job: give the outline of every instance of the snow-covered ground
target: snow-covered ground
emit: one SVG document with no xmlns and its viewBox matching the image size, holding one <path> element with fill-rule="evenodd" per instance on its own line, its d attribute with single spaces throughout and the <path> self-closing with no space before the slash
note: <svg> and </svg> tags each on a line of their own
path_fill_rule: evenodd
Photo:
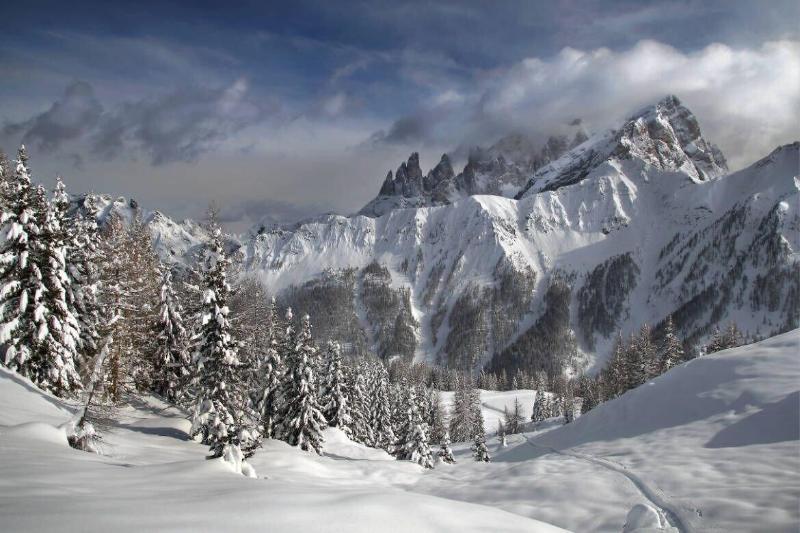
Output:
<svg viewBox="0 0 800 533">
<path fill-rule="evenodd" d="M 0 368 L 0 522 L 2 531 L 90 531 L 125 530 L 232 531 L 259 529 L 277 531 L 558 531 L 557 526 L 576 531 L 622 531 L 628 512 L 635 507 L 639 525 L 661 523 L 664 531 L 797 531 L 800 516 L 800 329 L 762 342 L 694 360 L 564 426 L 551 423 L 544 430 L 512 436 L 504 449 L 493 436 L 488 440 L 493 463 L 473 463 L 467 444 L 455 444 L 457 465 L 439 465 L 432 472 L 350 442 L 333 430 L 326 431 L 325 457 L 317 457 L 272 440 L 251 460 L 260 478 L 252 480 L 232 473 L 224 463 L 204 460 L 205 448 L 187 439 L 184 415 L 152 398 L 118 411 L 104 432 L 103 456 L 70 450 L 59 426 L 71 416 L 69 406 L 39 391 L 14 374 Z M 529 414 L 534 391 L 484 392 L 482 399 L 487 428 L 492 434 L 503 407 L 518 397 Z"/>
<path fill-rule="evenodd" d="M 562 529 L 477 502 L 455 501 L 402 489 L 433 473 L 412 463 L 396 461 L 386 453 L 351 443 L 335 430 L 326 430 L 325 457 L 305 453 L 278 441 L 268 441 L 251 462 L 260 477 L 253 480 L 234 474 L 224 462 L 204 460 L 206 448 L 187 439 L 189 424 L 182 414 L 151 398 L 115 414 L 116 421 L 104 432 L 103 456 L 69 449 L 61 425 L 71 417 L 71 410 L 58 400 L 37 390 L 28 381 L 0 368 L 0 531 L 15 531 L 272 531 L 422 532 L 461 531 L 556 532 Z"/>
</svg>

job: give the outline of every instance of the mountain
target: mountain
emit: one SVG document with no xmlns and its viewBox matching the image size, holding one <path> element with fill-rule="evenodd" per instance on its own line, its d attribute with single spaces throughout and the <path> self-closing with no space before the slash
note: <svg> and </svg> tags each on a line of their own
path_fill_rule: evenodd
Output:
<svg viewBox="0 0 800 533">
<path fill-rule="evenodd" d="M 529 172 L 501 194 L 473 194 L 463 185 L 468 168 L 455 177 L 447 160 L 423 178 L 416 156 L 405 163 L 390 184 L 403 193 L 377 197 L 399 202 L 379 216 L 323 216 L 294 225 L 263 228 L 228 244 L 241 262 L 242 273 L 259 277 L 280 302 L 312 316 L 317 340 L 338 339 L 348 354 L 374 353 L 383 358 L 401 357 L 459 368 L 487 367 L 493 370 L 542 369 L 552 372 L 597 368 L 609 352 L 617 330 L 627 334 L 646 322 L 657 327 L 670 314 L 689 346 L 705 341 L 715 327 L 734 320 L 749 336 L 766 337 L 798 326 L 800 311 L 800 215 L 798 211 L 798 143 L 783 146 L 748 168 L 726 175 L 725 157 L 703 137 L 695 116 L 672 95 L 632 116 L 616 129 L 588 137 L 556 159 Z M 187 264 L 203 235 L 192 223 L 174 224 L 161 215 L 148 218 L 162 258 Z M 504 146 L 524 146 L 523 142 L 507 142 Z M 501 153 L 491 161 L 506 161 Z"/>
<path fill-rule="evenodd" d="M 412 153 L 408 160 L 400 165 L 394 174 L 389 170 L 377 197 L 360 210 L 359 214 L 374 217 L 381 216 L 394 209 L 446 205 L 468 196 L 486 194 L 513 197 L 527 184 L 532 173 L 587 139 L 587 134 L 577 121 L 569 134 L 551 135 L 543 145 L 539 146 L 527 136 L 520 133 L 510 134 L 488 148 L 474 147 L 469 151 L 467 162 L 462 171 L 456 176 L 449 155 L 443 154 L 439 163 L 424 176 L 420 167 L 419 153 Z"/>
</svg>

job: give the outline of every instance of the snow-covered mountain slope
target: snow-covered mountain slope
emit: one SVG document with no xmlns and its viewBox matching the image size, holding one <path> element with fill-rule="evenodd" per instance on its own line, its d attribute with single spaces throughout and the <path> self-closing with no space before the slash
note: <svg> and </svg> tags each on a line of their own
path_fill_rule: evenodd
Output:
<svg viewBox="0 0 800 533">
<path fill-rule="evenodd" d="M 101 228 L 112 217 L 119 217 L 123 224 L 128 225 L 132 223 L 137 214 L 141 217 L 141 221 L 149 230 L 152 236 L 154 248 L 161 260 L 168 264 L 192 265 L 196 263 L 203 246 L 209 239 L 209 234 L 203 226 L 189 219 L 177 222 L 159 211 L 148 211 L 138 204 L 135 200 L 92 193 L 71 199 L 75 208 L 84 212 L 96 212 L 96 217 Z M 233 254 L 237 254 L 242 245 L 237 237 L 228 236 L 226 242 L 227 250 Z"/>
<path fill-rule="evenodd" d="M 800 329 L 764 341 L 692 360 L 562 426 L 552 419 L 543 429 L 509 437 L 506 448 L 492 435 L 488 440 L 492 463 L 476 463 L 471 459 L 468 442 L 452 445 L 458 463 L 429 470 L 348 441 L 336 430 L 325 431 L 325 455 L 320 457 L 268 440 L 251 461 L 260 477 L 252 480 L 232 473 L 224 463 L 204 460 L 205 447 L 187 440 L 185 415 L 153 398 L 135 399 L 134 406 L 119 409 L 103 425 L 102 456 L 69 449 L 60 426 L 71 417 L 74 407 L 35 388 L 30 382 L 0 367 L 0 518 L 3 531 L 153 531 L 249 531 L 267 527 L 272 531 L 557 531 L 550 524 L 573 531 L 619 533 L 631 508 L 644 505 L 653 532 L 737 531 L 796 531 L 800 518 L 797 503 L 800 498 Z M 505 405 L 509 407 L 517 397 L 529 413 L 534 391 L 482 391 L 481 401 L 489 435 Z M 445 406 L 452 394 L 444 393 Z"/>
<path fill-rule="evenodd" d="M 744 170 L 725 176 L 725 159 L 701 134 L 696 118 L 675 97 L 668 97 L 624 122 L 618 129 L 590 137 L 531 175 L 515 200 L 509 190 L 479 188 L 461 188 L 470 166 L 456 177 L 446 159 L 426 177 L 414 157 L 402 167 L 400 186 L 416 189 L 391 196 L 404 202 L 433 182 L 448 184 L 440 205 L 400 208 L 394 204 L 380 216 L 322 216 L 290 226 L 263 227 L 227 244 L 240 261 L 242 274 L 258 276 L 281 303 L 311 314 L 318 340 L 337 339 L 349 354 L 375 353 L 384 358 L 399 356 L 455 367 L 559 372 L 571 367 L 597 368 L 607 354 L 616 331 L 631 332 L 645 322 L 657 326 L 670 314 L 688 344 L 703 343 L 715 326 L 733 320 L 750 336 L 766 337 L 800 325 L 800 236 L 798 143 L 786 145 Z M 161 259 L 190 265 L 205 237 L 203 228 L 190 222 L 176 223 L 159 213 L 146 214 Z M 515 169 L 533 168 L 529 142 L 511 135 L 490 150 L 490 161 L 514 161 Z M 106 208 L 130 212 L 126 202 L 106 200 Z M 555 143 L 548 153 L 554 157 L 567 141 Z"/>
<path fill-rule="evenodd" d="M 655 520 L 676 531 L 749 532 L 758 531 L 795 532 L 800 519 L 800 329 L 761 342 L 694 359 L 611 401 L 604 403 L 565 427 L 552 419 L 540 430 L 508 436 L 508 447 L 502 448 L 495 437 L 488 440 L 494 461 L 481 471 L 455 468 L 447 472 L 448 483 L 438 483 L 435 477 L 421 478 L 412 490 L 425 491 L 445 497 L 470 500 L 479 492 L 486 503 L 513 512 L 535 517 L 577 531 L 619 531 L 627 510 L 640 503 L 649 507 Z M 483 391 L 481 397 L 487 430 L 491 432 L 504 406 L 510 409 L 517 397 L 529 414 L 534 391 Z M 445 405 L 449 403 L 452 394 L 444 394 Z M 655 527 L 644 531 L 663 531 Z"/>
<path fill-rule="evenodd" d="M 325 457 L 319 457 L 275 441 L 267 441 L 251 461 L 260 477 L 252 480 L 232 472 L 225 462 L 204 459 L 208 448 L 187 439 L 188 422 L 183 414 L 153 398 L 136 399 L 134 406 L 117 410 L 103 426 L 102 456 L 70 449 L 60 426 L 72 417 L 72 407 L 36 389 L 30 382 L 0 367 L 0 528 L 3 532 L 188 531 L 196 532 L 239 531 L 401 532 L 486 531 L 555 533 L 564 530 L 533 519 L 485 505 L 477 498 L 473 503 L 404 490 L 429 472 L 410 462 L 397 461 L 382 451 L 349 442 L 338 430 L 325 431 Z"/>
<path fill-rule="evenodd" d="M 401 355 L 462 368 L 489 365 L 492 369 L 560 370 L 570 363 L 583 364 L 573 348 L 605 356 L 616 331 L 630 332 L 646 322 L 656 326 L 670 313 L 689 344 L 704 340 L 715 326 L 734 319 L 750 336 L 767 336 L 798 326 L 800 287 L 798 189 L 798 144 L 783 146 L 749 168 L 721 178 L 725 159 L 700 134 L 695 118 L 672 96 L 626 122 L 618 131 L 591 138 L 536 173 L 519 200 L 493 195 L 473 195 L 442 206 L 392 210 L 379 217 L 329 215 L 297 226 L 265 230 L 244 244 L 245 270 L 256 274 L 287 303 L 312 314 L 321 338 L 338 337 L 355 350 L 371 349 L 383 357 Z"/>
<path fill-rule="evenodd" d="M 614 400 L 603 404 L 574 423 L 531 439 L 532 444 L 545 451 L 554 449 L 575 457 L 587 456 L 626 470 L 643 484 L 655 491 L 691 531 L 796 531 L 800 519 L 800 330 L 794 330 L 759 343 L 720 352 L 693 360 Z"/>
</svg>

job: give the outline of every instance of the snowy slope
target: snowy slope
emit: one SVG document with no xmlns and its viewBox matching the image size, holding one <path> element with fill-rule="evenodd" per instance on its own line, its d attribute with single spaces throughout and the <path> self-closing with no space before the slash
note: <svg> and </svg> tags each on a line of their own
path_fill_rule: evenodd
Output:
<svg viewBox="0 0 800 533">
<path fill-rule="evenodd" d="M 676 506 L 683 517 L 699 531 L 795 531 L 800 523 L 800 343 L 800 329 L 752 345 L 728 350 L 694 360 L 613 401 L 604 404 L 572 424 L 533 439 L 535 444 L 599 457 L 619 463 L 659 489 Z"/>
<path fill-rule="evenodd" d="M 71 408 L 60 401 L 35 389 L 29 382 L 0 367 L 0 529 L 5 532 L 66 531 L 244 531 L 417 532 L 463 531 L 554 532 L 563 530 L 532 519 L 482 505 L 411 492 L 401 489 L 428 474 L 415 464 L 396 461 L 384 453 L 351 443 L 334 430 L 326 431 L 326 457 L 313 456 L 277 441 L 268 442 L 251 461 L 261 478 L 251 479 L 232 473 L 223 462 L 204 460 L 205 447 L 187 440 L 188 422 L 182 414 L 152 398 L 136 402 L 136 406 L 119 410 L 104 426 L 103 456 L 76 451 L 67 446 L 64 432 L 57 427 L 71 417 Z"/>
<path fill-rule="evenodd" d="M 626 503 L 629 509 L 638 502 L 660 511 L 680 531 L 747 532 L 759 531 L 794 532 L 800 522 L 800 329 L 761 342 L 695 359 L 618 398 L 604 404 L 569 425 L 509 437 L 509 447 L 499 448 L 495 438 L 490 439 L 495 461 L 481 472 L 452 469 L 447 485 L 426 477 L 415 489 L 455 498 L 473 499 L 477 493 L 500 508 L 552 522 L 577 531 L 619 531 Z M 512 404 L 514 396 L 527 396 L 522 405 L 529 408 L 530 391 L 509 391 L 482 395 L 485 418 Z"/>
<path fill-rule="evenodd" d="M 545 430 L 510 436 L 504 449 L 493 435 L 488 440 L 492 463 L 472 462 L 468 444 L 454 444 L 457 465 L 438 465 L 432 472 L 350 442 L 337 431 L 326 431 L 325 457 L 316 457 L 270 440 L 251 461 L 261 478 L 249 479 L 231 473 L 223 463 L 203 460 L 204 447 L 186 440 L 187 423 L 182 414 L 149 397 L 115 413 L 115 421 L 105 421 L 103 457 L 68 449 L 58 425 L 70 417 L 71 408 L 0 368 L 0 516 L 3 531 L 91 531 L 120 530 L 231 531 L 259 529 L 333 531 L 555 531 L 548 523 L 579 532 L 619 532 L 632 508 L 642 505 L 662 527 L 647 531 L 796 531 L 800 520 L 800 359 L 800 329 L 758 343 L 696 359 L 598 408 L 569 425 L 545 424 Z M 483 392 L 481 399 L 490 436 L 500 412 L 518 396 L 528 413 L 534 391 Z"/>
</svg>

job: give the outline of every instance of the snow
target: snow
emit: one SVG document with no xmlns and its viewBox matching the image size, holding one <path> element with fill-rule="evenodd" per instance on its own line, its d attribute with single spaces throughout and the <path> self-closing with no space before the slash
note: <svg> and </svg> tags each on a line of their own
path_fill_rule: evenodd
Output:
<svg viewBox="0 0 800 533">
<path fill-rule="evenodd" d="M 114 421 L 103 420 L 101 456 L 69 449 L 61 425 L 72 417 L 74 407 L 34 388 L 29 381 L 0 368 L 0 502 L 0 520 L 3 532 L 30 531 L 238 531 L 267 530 L 277 532 L 313 531 L 394 532 L 488 531 L 527 532 L 557 532 L 563 529 L 475 502 L 455 501 L 405 489 L 425 474 L 423 468 L 406 461 L 396 461 L 384 452 L 350 442 L 337 430 L 325 431 L 325 457 L 303 452 L 280 441 L 267 441 L 249 463 L 260 477 L 254 480 L 238 474 L 223 459 L 205 460 L 207 448 L 188 439 L 189 424 L 184 414 L 154 398 L 142 398 L 132 406 L 117 410 Z"/>
<path fill-rule="evenodd" d="M 253 479 L 237 474 L 223 459 L 205 460 L 206 448 L 189 440 L 187 415 L 150 396 L 142 398 L 96 422 L 101 433 L 100 456 L 68 448 L 63 427 L 76 408 L 34 388 L 27 379 L 0 368 L 0 516 L 4 531 L 103 531 L 107 530 L 232 531 L 268 528 L 273 531 L 546 531 L 616 532 L 625 531 L 795 531 L 800 520 L 800 359 L 800 329 L 761 342 L 692 360 L 563 426 L 554 419 L 538 431 L 508 436 L 507 448 L 492 434 L 498 418 L 517 396 L 529 417 L 533 391 L 482 391 L 482 402 L 492 463 L 474 462 L 469 443 L 452 444 L 456 464 L 428 470 L 348 440 L 339 429 L 325 430 L 324 456 L 303 452 L 280 441 L 267 440 L 248 464 L 260 477 Z M 442 393 L 443 403 L 449 404 L 452 394 Z"/>
</svg>

